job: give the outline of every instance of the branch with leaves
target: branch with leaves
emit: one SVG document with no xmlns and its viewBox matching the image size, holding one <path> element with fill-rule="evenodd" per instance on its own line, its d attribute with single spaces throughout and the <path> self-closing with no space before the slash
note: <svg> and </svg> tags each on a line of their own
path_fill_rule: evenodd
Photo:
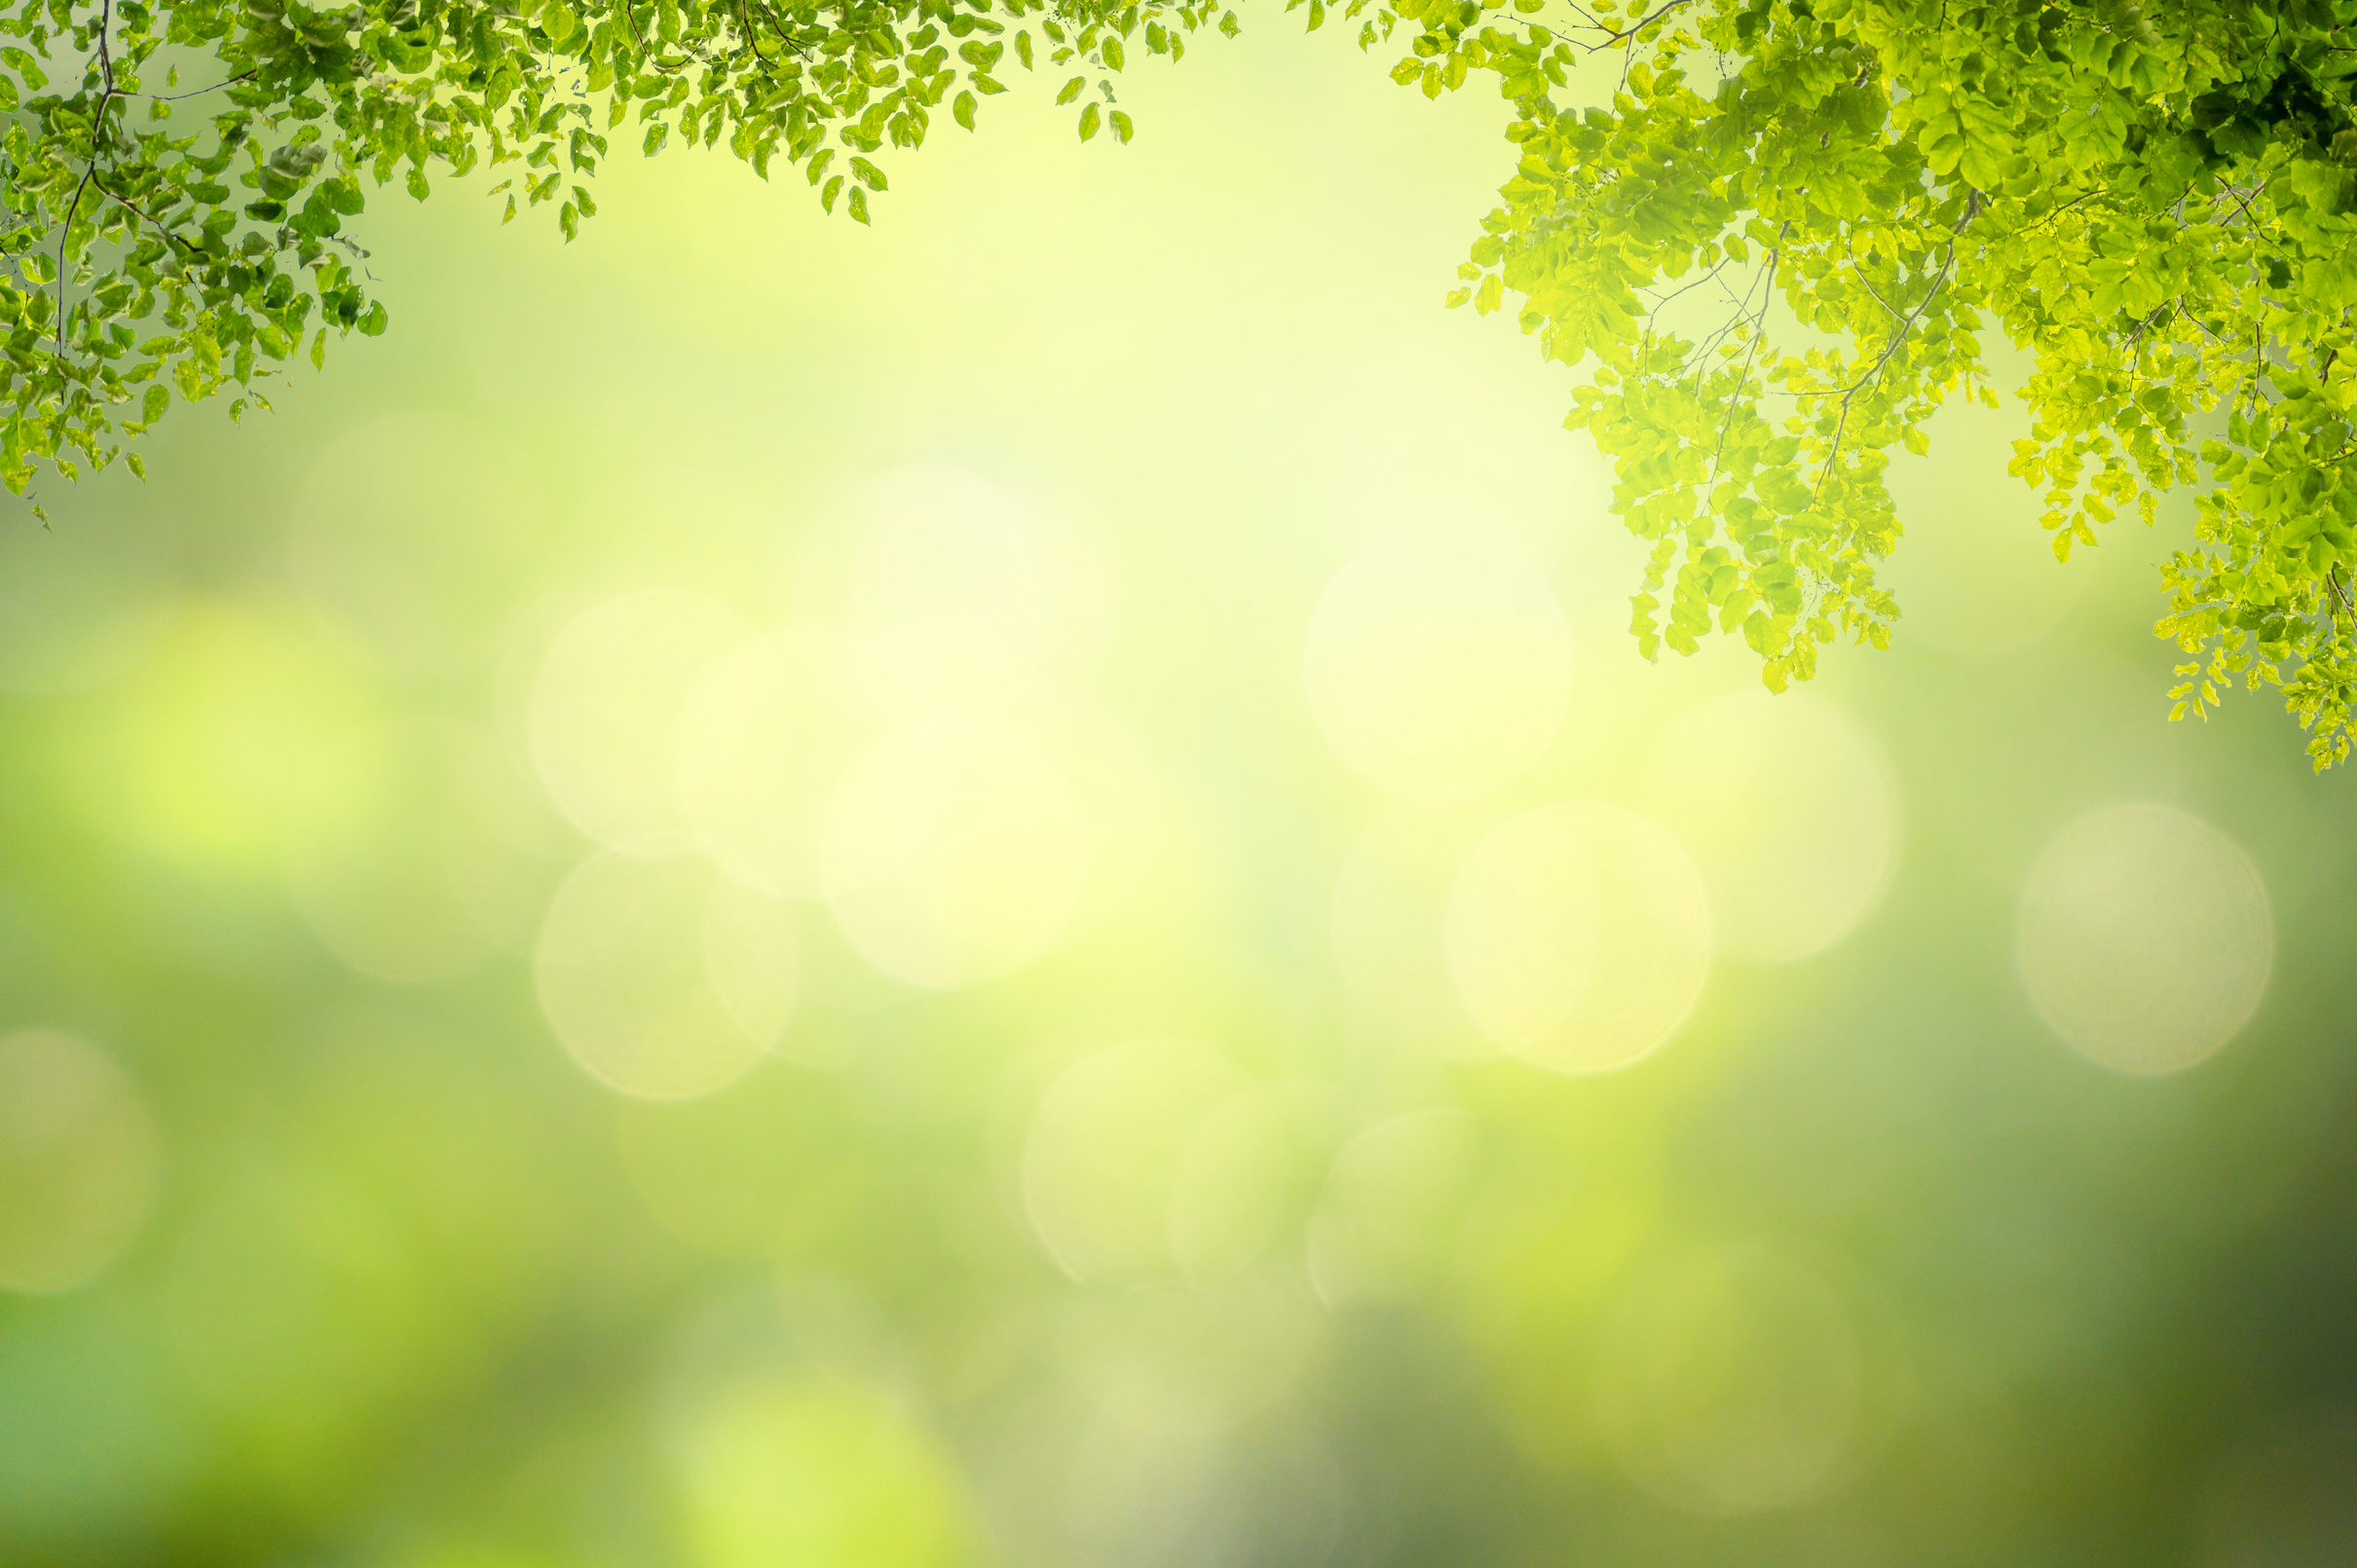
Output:
<svg viewBox="0 0 2357 1568">
<path fill-rule="evenodd" d="M 1925 423 L 1952 395 L 1996 402 L 1980 345 L 1992 325 L 2036 358 L 2022 395 L 2035 421 L 2010 468 L 2043 492 L 2055 554 L 2065 558 L 2129 506 L 2149 524 L 2173 486 L 2197 489 L 2194 541 L 2166 567 L 2161 633 L 2186 651 L 2177 713 L 2204 714 L 2229 682 L 2280 686 L 2320 767 L 2346 755 L 2357 692 L 2357 620 L 2343 574 L 2357 558 L 2357 379 L 2335 372 L 2357 330 L 2357 53 L 2343 44 L 2357 0 L 2181 0 L 2150 12 L 2127 0 L 1347 0 L 1363 50 L 1406 33 L 1392 77 L 1432 96 L 1487 80 L 1511 105 L 1514 168 L 1450 302 L 1503 310 L 1580 377 L 1570 417 L 1616 465 L 1615 509 L 1652 548 L 1631 625 L 1646 654 L 1740 633 L 1779 691 L 1839 639 L 1888 646 L 1899 611 L 1876 576 L 1902 537 L 1884 480 L 1892 448 L 1926 450 Z M 586 182 L 626 125 L 649 156 L 675 139 L 728 146 L 765 177 L 782 155 L 828 208 L 867 222 L 886 149 L 917 148 L 940 108 L 971 130 L 1010 50 L 1023 70 L 1054 73 L 1082 138 L 1135 131 L 1111 86 L 1132 46 L 1175 60 L 1203 26 L 1236 32 L 1235 13 L 1153 0 L 371 0 L 317 12 L 298 0 L 37 0 L 0 18 L 0 481 L 23 495 L 39 470 L 103 467 L 172 403 L 231 392 L 235 413 L 299 355 L 322 364 L 330 337 L 387 325 L 345 222 L 395 177 L 421 200 L 436 178 L 505 167 L 506 212 L 546 205 L 569 239 L 596 208 Z M 1591 56 L 1618 67 L 1601 102 L 1579 103 L 1573 74 Z M 1734 314 L 1696 329 L 1684 317 L 1714 288 Z"/>
</svg>

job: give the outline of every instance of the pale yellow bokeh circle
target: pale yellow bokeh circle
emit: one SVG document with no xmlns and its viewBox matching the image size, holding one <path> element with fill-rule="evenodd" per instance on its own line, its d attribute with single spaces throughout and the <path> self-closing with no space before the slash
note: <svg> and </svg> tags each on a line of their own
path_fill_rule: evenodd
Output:
<svg viewBox="0 0 2357 1568">
<path fill-rule="evenodd" d="M 849 765 L 833 791 L 821 827 L 819 866 L 827 903 L 847 940 L 878 970 L 912 986 L 950 989 L 996 978 L 1040 958 L 1059 945 L 1078 911 L 1087 885 L 1091 844 L 1083 801 L 1061 761 L 1022 732 L 977 723 L 947 719 L 883 735 Z"/>
<path fill-rule="evenodd" d="M 1701 1250 L 1650 1271 L 1623 1291 L 1608 1310 L 1597 1339 L 1596 1387 L 1599 1427 L 1616 1457 L 1636 1484 L 1666 1503 L 1701 1513 L 1746 1513 L 1803 1503 L 1840 1482 L 1862 1434 L 1868 1366 L 1853 1322 L 1840 1295 L 1814 1272 L 1761 1245 Z"/>
<path fill-rule="evenodd" d="M 1190 1125 L 1174 1168 L 1167 1213 L 1167 1227 L 1173 1257 L 1189 1283 L 1208 1285 L 1236 1277 L 1263 1256 L 1276 1237 L 1296 1166 L 1298 1143 L 1292 1109 L 1283 1085 L 1259 1085 L 1225 1098 Z"/>
<path fill-rule="evenodd" d="M 1001 679 L 1022 681 L 1044 675 L 1082 652 L 1109 610 L 1109 585 L 1097 563 L 1082 559 L 1076 539 L 1060 538 L 1031 504 L 997 485 L 953 470 L 920 467 L 890 474 L 868 492 L 867 522 L 846 582 L 845 629 L 876 638 L 912 661 L 972 681 L 979 667 Z"/>
<path fill-rule="evenodd" d="M 1328 585 L 1311 619 L 1304 655 L 1309 703 L 1319 726 L 1345 762 L 1364 778 L 1400 795 L 1426 800 L 1463 799 L 1485 793 L 1526 770 L 1553 740 L 1568 701 L 1572 660 L 1570 636 L 1558 606 L 1545 584 L 1529 573 L 1415 556 L 1363 558 L 1346 567 Z"/>
<path fill-rule="evenodd" d="M 1753 964 L 1786 962 L 1820 952 L 1845 938 L 1879 902 L 1895 860 L 1900 822 L 1896 786 L 1887 756 L 1876 738 L 1838 705 L 1807 694 L 1749 691 L 1713 699 L 1682 714 L 1664 728 L 1650 751 L 1644 799 L 1647 810 L 1676 834 L 1697 864 L 1708 892 L 1718 952 Z"/>
<path fill-rule="evenodd" d="M 1025 1209 L 1043 1245 L 1068 1275 L 1085 1284 L 1129 1284 L 1230 1274 L 1264 1246 L 1283 1175 L 1283 1132 L 1276 1111 L 1236 1065 L 1210 1048 L 1182 1040 L 1143 1040 L 1100 1050 L 1066 1069 L 1044 1097 L 1025 1139 L 1020 1168 Z"/>
<path fill-rule="evenodd" d="M 1456 1109 L 1428 1109 L 1389 1118 L 1359 1133 L 1334 1157 L 1308 1228 L 1305 1248 L 1312 1287 L 1328 1307 L 1403 1297 L 1422 1287 L 1454 1256 L 1474 1165 L 1477 1130 L 1472 1115 Z"/>
<path fill-rule="evenodd" d="M 54 1294 L 88 1285 L 105 1272 L 136 1237 L 150 1212 L 160 1151 L 154 1123 L 135 1086 L 106 1051 L 61 1031 L 40 1029 L 0 1038 L 0 1290 Z"/>
<path fill-rule="evenodd" d="M 561 810 L 586 835 L 609 846 L 679 848 L 688 840 L 675 769 L 679 732 L 690 691 L 705 667 L 753 635 L 753 627 L 730 607 L 706 596 L 676 589 L 655 589 L 609 600 L 577 616 L 552 642 L 531 690 L 526 718 L 533 765 Z"/>
<path fill-rule="evenodd" d="M 678 737 L 677 767 L 680 794 L 689 823 L 736 877 L 783 895 L 815 899 L 823 892 L 817 858 L 821 820 L 834 784 L 870 737 L 846 711 L 876 662 L 862 644 L 803 630 L 754 637 L 708 664 L 687 691 Z"/>
<path fill-rule="evenodd" d="M 559 1039 L 586 1071 L 619 1092 L 649 1099 L 680 1099 L 710 1092 L 739 1077 L 780 1039 L 791 1015 L 798 972 L 792 907 L 723 877 L 700 856 L 651 858 L 607 851 L 589 858 L 560 886 L 543 920 L 535 959 L 537 989 L 544 1015 Z"/>
<path fill-rule="evenodd" d="M 2273 928 L 2267 890 L 2257 869 L 2234 841 L 2192 815 L 2158 804 L 2131 803 L 2103 808 L 2066 827 L 2042 851 L 2024 886 L 2017 926 L 2017 957 L 2028 997 L 2054 1031 L 2087 1059 L 2123 1073 L 2157 1074 L 2184 1070 L 2208 1057 L 2240 1031 L 2263 997 L 2272 967 Z"/>
<path fill-rule="evenodd" d="M 1679 842 L 1659 825 L 1600 802 L 1570 802 L 1543 807 L 1509 820 L 1481 841 L 1458 873 L 1445 920 L 1448 967 L 1467 1012 L 1486 1035 L 1519 1057 L 1556 1071 L 1592 1072 L 1627 1066 L 1650 1053 L 1674 1031 L 1693 1008 L 1711 966 L 1711 916 L 1702 881 Z"/>
<path fill-rule="evenodd" d="M 796 597 L 809 619 L 876 649 L 904 678 L 895 688 L 873 688 L 870 694 L 891 703 L 883 717 L 902 723 L 944 706 L 964 706 L 1067 677 L 1097 650 L 1117 617 L 1117 580 L 1107 557 L 1088 535 L 1042 502 L 954 467 L 921 465 L 893 470 L 840 497 L 808 536 L 800 557 Z"/>
</svg>

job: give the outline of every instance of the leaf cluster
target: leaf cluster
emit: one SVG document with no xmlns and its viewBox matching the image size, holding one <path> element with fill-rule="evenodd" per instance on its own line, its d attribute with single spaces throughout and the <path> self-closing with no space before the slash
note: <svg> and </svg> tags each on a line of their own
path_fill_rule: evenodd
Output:
<svg viewBox="0 0 2357 1568">
<path fill-rule="evenodd" d="M 801 170 L 824 206 L 864 222 L 888 178 L 877 156 L 920 145 L 939 108 L 972 130 L 981 99 L 1003 92 L 1007 53 L 1025 69 L 1073 69 L 1057 101 L 1077 102 L 1080 137 L 1134 134 L 1111 86 L 1131 45 L 1176 59 L 1187 34 L 1216 19 L 1207 6 L 1025 0 L 366 0 L 322 11 L 289 0 L 36 0 L 0 18 L 0 481 L 23 496 L 44 464 L 69 478 L 106 465 L 172 404 L 236 392 L 236 414 L 298 355 L 323 365 L 329 337 L 386 328 L 362 248 L 345 232 L 372 190 L 395 182 L 423 201 L 438 178 L 505 166 L 505 215 L 546 204 L 568 240 L 596 209 L 586 180 L 625 132 L 650 156 L 674 139 L 727 147 L 766 178 L 777 159 Z"/>
<path fill-rule="evenodd" d="M 1901 536 L 1884 480 L 1891 449 L 1925 450 L 1924 423 L 1952 394 L 1996 401 L 1981 345 L 1992 327 L 2036 357 L 2023 396 L 2035 421 L 2010 467 L 2042 492 L 2055 553 L 2064 558 L 2124 509 L 2151 523 L 2157 497 L 2180 484 L 2197 489 L 2194 545 L 2167 563 L 2161 633 L 2191 655 L 2173 693 L 2178 716 L 2207 712 L 2230 680 L 2280 687 L 2320 768 L 2347 755 L 2357 678 L 2357 484 L 2351 311 L 2357 300 L 2357 7 L 2346 0 L 1600 0 L 1558 33 L 1503 8 L 1434 3 L 1414 15 L 1441 86 L 1485 69 L 1515 106 L 1519 161 L 1451 299 L 1489 312 L 1518 295 L 1520 325 L 1582 376 L 1569 424 L 1590 430 L 1617 467 L 1616 510 L 1654 548 L 1632 626 L 1644 649 L 1690 653 L 1712 631 L 1743 636 L 1773 689 L 1813 672 L 1819 650 L 1841 637 L 1887 647 L 1898 609 L 1875 578 Z M 1605 104 L 1569 105 L 1531 63 L 1568 51 L 1615 63 L 1619 83 Z"/>
<path fill-rule="evenodd" d="M 2169 560 L 2160 631 L 2185 651 L 2176 714 L 2204 714 L 2233 680 L 2280 688 L 2321 768 L 2349 751 L 2357 665 L 2357 0 L 1347 0 L 1364 50 L 1405 32 L 1393 79 L 1434 96 L 1485 78 L 1511 105 L 1514 167 L 1450 302 L 1515 313 L 1548 355 L 1579 370 L 1570 418 L 1616 465 L 1615 509 L 1652 550 L 1631 626 L 1647 655 L 1740 634 L 1779 691 L 1838 639 L 1888 646 L 1899 609 L 1876 578 L 1903 532 L 1884 482 L 1893 448 L 1925 451 L 1927 420 L 1951 395 L 1997 401 L 1981 346 L 1991 327 L 2035 358 L 2013 471 L 2042 491 L 2055 553 L 2064 558 L 2125 509 L 2151 524 L 2160 494 L 2197 490 L 2193 545 Z M 1013 62 L 1059 74 L 1080 136 L 1134 134 L 1111 86 L 1133 45 L 1176 60 L 1198 28 L 1237 31 L 1235 13 L 1167 0 L 376 0 L 318 11 L 297 0 L 34 0 L 0 19 L 0 480 L 22 495 L 40 467 L 102 467 L 171 404 L 237 390 L 237 409 L 298 354 L 322 363 L 330 335 L 382 332 L 387 315 L 346 224 L 388 182 L 423 200 L 434 179 L 505 165 L 506 212 L 549 205 L 568 239 L 596 208 L 585 181 L 623 132 L 650 156 L 676 139 L 727 146 L 766 178 L 779 157 L 859 222 L 888 182 L 879 156 L 919 145 L 942 105 L 968 130 Z M 1615 81 L 1600 102 L 1579 89 L 1600 62 Z"/>
</svg>

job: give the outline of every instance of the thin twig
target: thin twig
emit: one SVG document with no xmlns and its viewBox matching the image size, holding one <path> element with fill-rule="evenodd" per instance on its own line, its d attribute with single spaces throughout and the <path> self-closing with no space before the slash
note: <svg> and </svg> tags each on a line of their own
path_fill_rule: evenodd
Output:
<svg viewBox="0 0 2357 1568">
<path fill-rule="evenodd" d="M 1856 395 L 1877 379 L 1947 280 L 1953 269 L 1958 237 L 1979 212 L 1979 192 L 1969 194 L 1964 216 L 1948 238 L 1943 265 L 1924 298 L 1897 326 L 1872 366 L 1842 394 L 1839 418 L 1811 501 L 1819 499 L 1833 471 L 1846 431 L 1848 418 Z"/>
<path fill-rule="evenodd" d="M 105 116 L 116 93 L 108 37 L 111 26 L 111 0 L 102 0 L 97 34 L 97 60 L 101 76 L 101 93 L 93 118 L 91 156 L 68 207 L 58 241 L 57 282 L 58 299 L 55 354 L 63 358 L 67 317 L 68 275 L 66 266 L 68 246 L 82 197 L 94 178 Z"/>
</svg>

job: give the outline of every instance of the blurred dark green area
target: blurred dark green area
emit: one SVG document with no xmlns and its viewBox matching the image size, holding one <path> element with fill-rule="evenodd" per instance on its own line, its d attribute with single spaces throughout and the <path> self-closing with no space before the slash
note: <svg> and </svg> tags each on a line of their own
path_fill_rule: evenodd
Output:
<svg viewBox="0 0 2357 1568">
<path fill-rule="evenodd" d="M 146 451 L 152 479 L 53 487 L 0 554 L 0 1564 L 351 1564 L 378 1568 L 953 1564 L 2323 1565 L 2357 1561 L 2357 1102 L 2351 1100 L 2351 809 L 2263 694 L 2205 726 L 2167 726 L 2152 567 L 2185 515 L 2056 567 L 1991 416 L 1949 420 L 1904 484 L 1898 650 L 1834 655 L 1811 692 L 1771 710 L 1734 650 L 1648 668 L 1623 631 L 1638 560 L 1558 421 L 1564 389 L 1511 331 L 1436 308 L 1499 154 L 1494 112 L 1398 93 L 1334 41 L 1270 31 L 1136 87 L 1137 145 L 1080 149 L 1042 104 L 909 161 L 871 234 L 711 158 L 621 167 L 580 244 L 495 218 L 465 185 L 362 220 L 396 325 L 277 393 L 274 416 L 179 412 Z M 1706 936 L 1598 881 L 1591 927 L 1542 928 L 1621 1012 L 1517 1035 L 1545 984 L 1465 934 L 1467 846 L 1565 800 L 1663 822 L 1712 913 Z M 1523 619 L 1498 644 L 1383 597 L 1350 563 L 1407 560 Z M 579 890 L 705 863 L 714 899 L 687 938 Z M 767 653 L 738 688 L 711 673 L 757 643 L 817 691 L 766 753 Z M 1537 1063 L 1596 1040 L 1669 1031 L 1620 1070 L 1563 1074 Z M 739 779 L 805 758 L 820 778 L 737 810 Z M 1647 941 L 1692 957 L 1699 990 L 1657 979 Z M 700 722 L 701 764 L 648 757 Z M 727 971 L 736 932 L 793 934 Z"/>
</svg>

